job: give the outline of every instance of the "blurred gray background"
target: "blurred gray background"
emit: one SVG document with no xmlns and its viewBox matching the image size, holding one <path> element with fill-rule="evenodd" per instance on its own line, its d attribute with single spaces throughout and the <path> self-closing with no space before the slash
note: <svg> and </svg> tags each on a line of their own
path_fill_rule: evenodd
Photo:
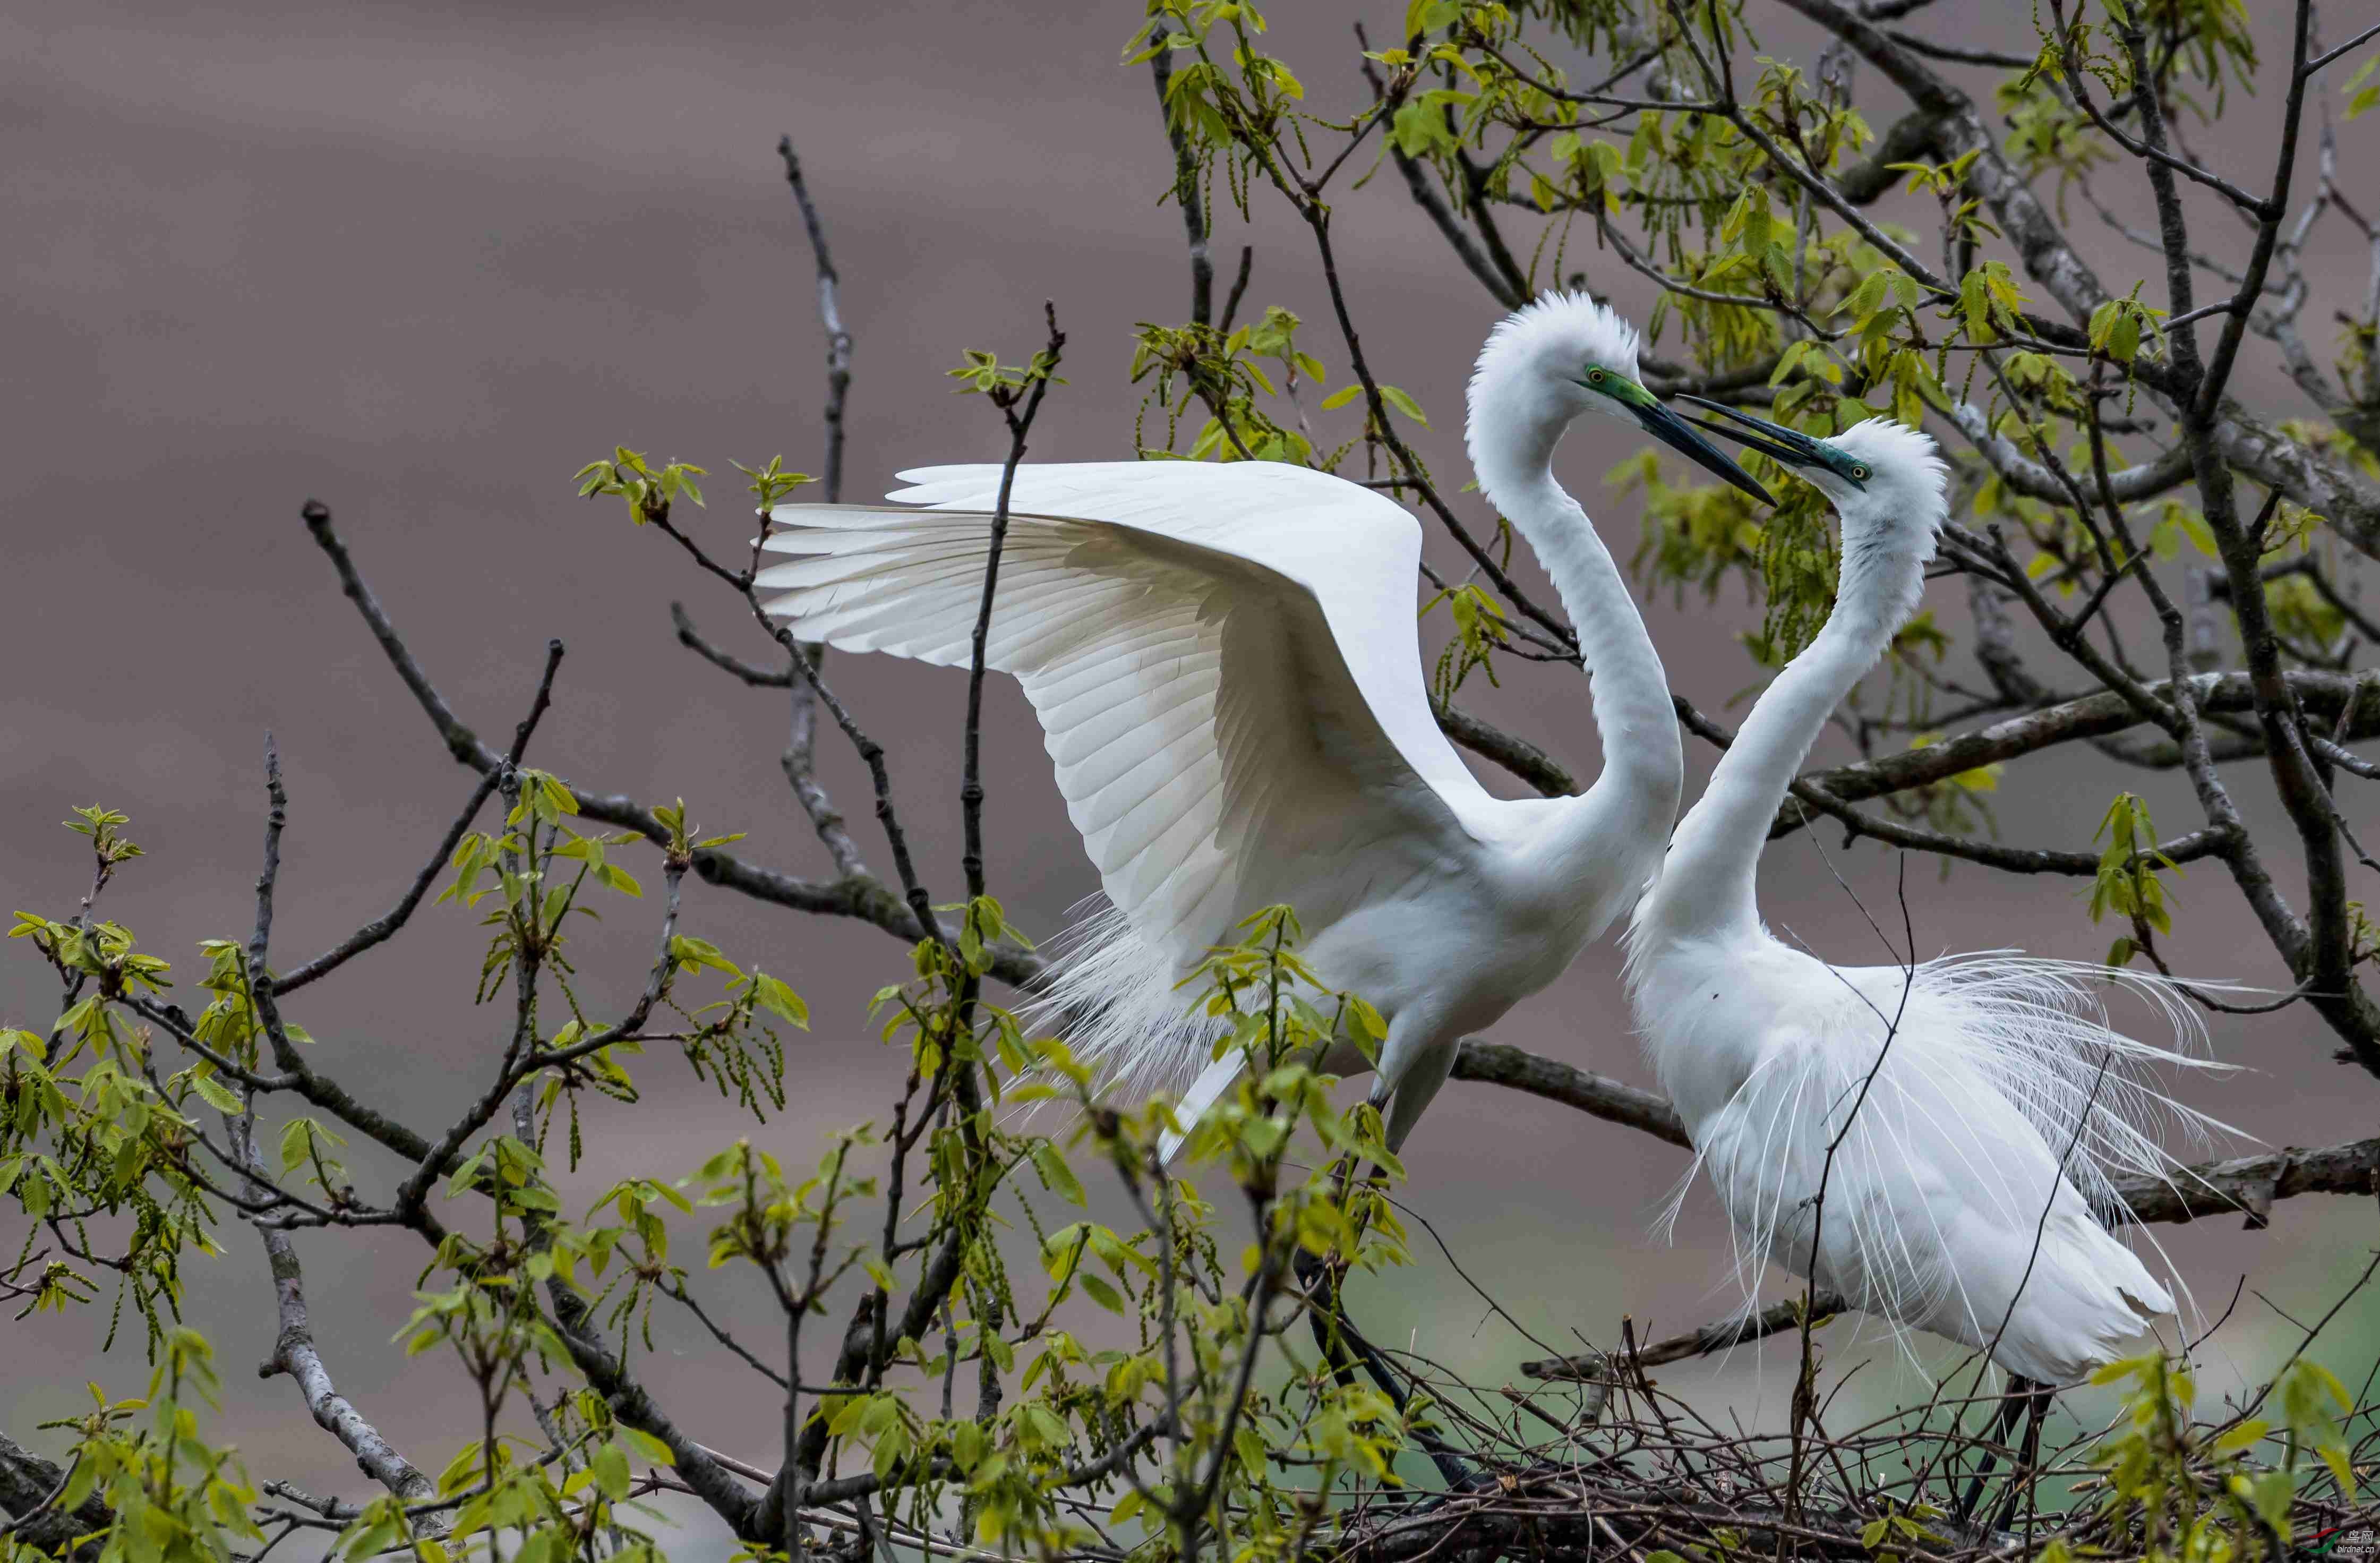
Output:
<svg viewBox="0 0 2380 1563">
<path fill-rule="evenodd" d="M 0 690 L 0 858 L 12 904 L 67 915 L 88 877 L 69 806 L 110 802 L 145 849 L 103 907 L 191 978 L 195 940 L 249 929 L 267 729 L 280 744 L 291 798 L 275 958 L 294 964 L 387 907 L 470 788 L 372 644 L 298 520 L 306 496 L 330 503 L 368 578 L 465 719 L 497 734 L 522 711 L 550 634 L 571 647 L 534 760 L 589 787 L 686 801 L 703 826 L 751 833 L 737 850 L 792 873 L 832 873 L 779 775 L 784 699 L 729 682 L 674 644 L 670 600 L 747 655 L 767 650 L 732 597 L 611 502 L 577 501 L 569 474 L 615 443 L 710 468 L 712 508 L 685 518 L 717 548 L 748 535 L 729 458 L 818 470 L 823 377 L 809 254 L 773 148 L 790 131 L 830 227 L 856 347 L 846 498 L 879 493 L 904 465 L 998 458 L 998 420 L 941 378 L 967 346 L 1029 353 L 1051 298 L 1072 339 L 1034 458 L 1116 458 L 1132 449 L 1131 326 L 1187 316 L 1183 237 L 1147 70 L 1117 63 L 1136 6 L 1080 13 L 893 0 L 865 6 L 371 6 L 256 3 L 193 7 L 105 3 L 0 16 L 7 449 L 17 496 L 4 602 L 11 672 Z M 1687 1164 L 1672 1148 L 1506 1091 L 1453 1085 L 1408 1150 L 1413 1202 L 1478 1282 L 1549 1343 L 1693 1326 L 1730 1303 L 1718 1216 L 1694 1196 L 1666 1246 L 1648 1228 Z M 671 1057 L 647 1059 L 643 1109 L 594 1108 L 583 1194 L 628 1171 L 675 1178 L 738 1132 L 806 1165 L 824 1130 L 885 1113 L 900 1072 L 863 1013 L 869 993 L 905 975 L 905 950 L 871 926 L 801 917 L 689 883 L 686 928 L 795 983 L 816 1017 L 791 1056 L 792 1110 L 756 1130 Z M 479 930 L 450 906 L 295 1004 L 328 1070 L 424 1128 L 480 1065 L 499 1020 L 469 1003 Z M 1496 309 L 1411 207 L 1392 172 L 1340 204 L 1353 299 L 1378 369 L 1429 409 L 1425 454 L 1457 475 L 1462 381 Z M 425 1253 L 408 1236 L 302 1238 L 322 1346 L 342 1388 L 421 1465 L 439 1467 L 468 1386 L 436 1357 L 408 1366 L 391 1345 Z M 2319 1313 L 2368 1256 L 2372 1211 L 2314 1199 L 2284 1205 L 2263 1235 L 2226 1219 L 2155 1232 L 2210 1316 L 2253 1274 L 2209 1380 L 2270 1366 L 2294 1336 L 2277 1313 Z M 273 1325 L 254 1234 L 232 1227 L 224 1259 L 193 1263 L 188 1313 L 218 1340 L 230 1390 L 224 1419 L 257 1474 L 354 1496 L 358 1478 L 284 1383 L 252 1381 Z M 898 800 L 938 900 L 959 895 L 955 794 L 964 678 L 887 661 L 839 658 L 833 680 L 891 751 Z M 996 680 L 986 738 L 991 885 L 1025 926 L 1048 934 L 1093 884 L 1021 699 Z M 2372 1131 L 2374 1082 L 2331 1063 L 2328 1035 L 2300 1014 L 2216 1025 L 2216 1051 L 2250 1072 L 2187 1093 L 2267 1143 L 2321 1143 Z M 2076 885 L 1912 865 L 1909 883 L 1921 952 L 2008 945 L 2087 959 L 2107 946 Z M 1500 1325 L 1417 1228 L 1417 1267 L 1354 1299 L 1369 1329 L 1495 1381 L 1540 1350 Z M 1763 899 L 1772 920 L 1838 959 L 1882 959 L 1850 886 L 1888 910 L 1893 867 L 1876 849 L 1807 832 L 1769 854 Z M 104 1302 L 0 1335 L 0 1425 L 18 1436 L 79 1402 L 84 1377 L 135 1394 L 147 1376 L 130 1336 L 103 1358 Z M 2015 766 L 1994 801 L 2008 838 L 2082 846 L 2114 790 L 2142 790 L 2170 831 L 2193 817 L 2179 780 L 2056 756 Z M 1642 1081 L 1608 944 L 1499 1027 L 1498 1039 Z M 698 1438 L 768 1459 L 775 1394 L 668 1317 L 654 1386 Z M 1734 634 L 1756 619 L 1734 586 L 1717 603 L 1648 607 L 1676 687 L 1714 710 L 1754 682 Z M 1217 234 L 1224 277 L 1244 239 L 1257 247 L 1245 318 L 1276 302 L 1307 316 L 1306 346 L 1344 374 L 1303 232 L 1268 207 Z M 2281 971 L 2211 863 L 2179 882 L 2179 956 L 2194 972 L 2273 983 Z M 1596 745 L 1575 675 L 1533 668 L 1464 698 L 1592 774 Z M 1283 6 L 1272 36 L 1325 113 L 1362 103 L 1348 23 L 1401 5 Z M 1755 1421 L 1781 1418 L 1791 1371 L 1750 1349 L 1665 1376 Z M 1560 469 L 1624 557 L 1639 536 L 1636 507 L 1600 483 L 1628 445 L 1600 427 L 1574 434 Z M 625 1003 L 657 912 L 618 904 L 577 951 L 597 997 Z M 0 962 L 0 1020 L 46 1026 L 55 995 L 29 950 Z M 829 730 L 820 772 L 881 869 L 862 770 Z M 1642 317 L 1650 298 L 1581 239 L 1569 259 Z M 2361 1303 L 2325 1353 L 2343 1371 L 2371 1362 L 2371 1320 Z M 1887 1347 L 1859 1391 L 1880 1399 L 1923 1381 Z M 2288 415 L 2305 411 L 2259 358 L 2242 385 Z M 2266 104 L 2235 99 L 2240 148 L 2262 144 Z M 758 1301 L 742 1284 L 700 1276 L 697 1276 L 732 1314 Z M 1870 77 L 1862 100 L 1879 127 L 1899 104 Z M 2337 252 L 2312 269 L 2353 287 L 2359 258 Z M 1945 586 L 1932 605 L 1960 633 L 1964 595 Z M 385 1189 L 385 1160 L 357 1147 L 365 1189 Z M 2270 822 L 2268 789 L 2242 770 L 2242 796 Z"/>
</svg>

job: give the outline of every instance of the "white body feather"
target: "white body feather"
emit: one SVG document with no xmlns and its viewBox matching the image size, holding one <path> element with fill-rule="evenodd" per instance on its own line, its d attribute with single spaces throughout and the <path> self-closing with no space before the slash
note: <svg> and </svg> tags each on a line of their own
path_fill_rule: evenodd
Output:
<svg viewBox="0 0 2380 1563">
<path fill-rule="evenodd" d="M 1112 906 L 1075 933 L 1044 1010 L 1070 1016 L 1075 1050 L 1148 1087 L 1179 1088 L 1203 1068 L 1178 1112 L 1186 1126 L 1232 1086 L 1239 1058 L 1208 1063 L 1216 1032 L 1176 984 L 1249 913 L 1282 901 L 1296 908 L 1307 939 L 1301 955 L 1326 983 L 1369 999 L 1390 1023 L 1376 1097 L 1393 1088 L 1390 1139 L 1399 1142 L 1444 1078 L 1461 1039 L 1548 983 L 1630 904 L 1653 872 L 1682 788 L 1682 754 L 1661 669 L 1617 568 L 1548 468 L 1562 427 L 1598 398 L 1543 387 L 1542 367 L 1608 360 L 1633 379 L 1634 335 L 1597 305 L 1567 299 L 1536 305 L 1498 328 L 1474 383 L 1472 442 L 1484 483 L 1538 551 L 1579 626 L 1610 764 L 1583 798 L 1501 800 L 1484 791 L 1436 727 L 1422 679 L 1416 617 L 1417 523 L 1385 495 L 1307 469 L 1272 463 L 1135 462 L 1017 469 L 985 664 L 1017 678 L 1042 724 L 1062 793 Z M 762 571 L 759 584 L 783 592 L 769 604 L 802 639 L 947 665 L 968 664 L 1002 469 L 973 465 L 911 470 L 893 507 L 783 507 L 768 549 L 798 559 Z M 1352 1049 L 1323 1066 L 1345 1073 L 1365 1067 Z"/>
<path fill-rule="evenodd" d="M 1748 949 L 1731 941 L 1694 941 L 1640 961 L 1632 996 L 1646 1027 L 1659 1083 L 1673 1098 L 1731 1226 L 1740 1281 L 1748 1296 L 1770 1258 L 1876 1316 L 1991 1351 L 2002 1367 L 2042 1383 L 2070 1384 L 2108 1360 L 2174 1303 L 2168 1292 L 2096 1218 L 2118 1210 L 2110 1172 L 2168 1175 L 2173 1165 L 2133 1115 L 2166 1105 L 2143 1075 L 2171 1055 L 2113 1032 L 2087 986 L 2106 970 L 1990 953 L 1896 967 L 1836 968 L 1766 935 Z M 2136 982 L 2163 1006 L 2171 990 Z"/>
<path fill-rule="evenodd" d="M 1772 936 L 1756 914 L 1753 876 L 1773 815 L 1822 724 L 1914 608 L 1944 505 L 1931 442 L 1899 426 L 1872 421 L 1833 442 L 1874 468 L 1864 491 L 1812 470 L 1842 514 L 1846 568 L 1828 625 L 1764 694 L 1699 801 L 1681 824 L 1659 878 L 1638 906 L 1630 934 L 1629 986 L 1640 1032 L 1728 1215 L 1747 1291 L 1768 1259 L 1843 1295 L 1856 1308 L 1985 1350 L 2008 1371 L 2048 1385 L 2075 1383 L 2175 1307 L 2170 1294 L 2096 1218 L 2115 1205 L 2112 1172 L 2168 1173 L 2173 1165 L 2142 1121 L 2173 1106 L 2144 1077 L 2176 1056 L 2114 1032 L 2095 995 L 2109 978 L 2147 996 L 2186 1038 L 2197 1028 L 2170 986 L 2133 974 L 1997 951 L 1901 967 L 1834 967 Z"/>
</svg>

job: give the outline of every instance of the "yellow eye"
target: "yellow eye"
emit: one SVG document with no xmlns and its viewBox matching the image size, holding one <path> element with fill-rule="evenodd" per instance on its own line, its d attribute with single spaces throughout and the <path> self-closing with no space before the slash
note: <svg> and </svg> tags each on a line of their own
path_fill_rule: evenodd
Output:
<svg viewBox="0 0 2380 1563">
<path fill-rule="evenodd" d="M 1605 372 L 1599 368 L 1589 368 L 1587 377 L 1591 383 L 1601 384 L 1605 378 Z"/>
<path fill-rule="evenodd" d="M 1860 481 L 1864 481 L 1870 477 L 1870 470 L 1865 465 L 1854 465 L 1851 470 L 1851 474 L 1853 479 Z"/>
</svg>

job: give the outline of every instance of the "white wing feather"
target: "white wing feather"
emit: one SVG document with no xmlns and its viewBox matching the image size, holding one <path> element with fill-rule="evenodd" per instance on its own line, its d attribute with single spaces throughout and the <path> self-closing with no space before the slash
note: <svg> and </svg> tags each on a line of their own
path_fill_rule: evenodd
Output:
<svg viewBox="0 0 2380 1563">
<path fill-rule="evenodd" d="M 1208 1029 L 1172 985 L 1253 910 L 1286 900 L 1318 925 L 1361 897 L 1471 850 L 1495 806 L 1438 730 L 1422 687 L 1413 587 L 1421 539 L 1415 520 L 1385 497 L 1305 468 L 1135 462 L 1018 468 L 985 663 L 1017 678 L 1038 715 L 1066 804 L 1117 913 L 1077 937 L 1058 999 L 1101 1011 L 1082 1053 L 1110 1053 L 1145 1081 L 1172 1084 L 1205 1060 Z M 891 500 L 921 508 L 784 507 L 766 549 L 797 559 L 762 570 L 758 584 L 783 592 L 767 604 L 804 640 L 953 665 L 968 663 L 1002 469 L 975 465 L 911 470 Z"/>
</svg>

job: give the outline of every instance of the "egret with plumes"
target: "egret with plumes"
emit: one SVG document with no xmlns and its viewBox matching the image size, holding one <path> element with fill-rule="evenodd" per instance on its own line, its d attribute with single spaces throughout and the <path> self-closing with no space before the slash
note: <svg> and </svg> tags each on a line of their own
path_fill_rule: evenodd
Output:
<svg viewBox="0 0 2380 1563">
<path fill-rule="evenodd" d="M 1422 676 L 1415 607 L 1420 528 L 1386 495 L 1318 470 L 1265 461 L 1021 465 L 1014 473 L 985 665 L 1016 677 L 1038 716 L 1070 814 L 1099 874 L 1109 907 L 1078 928 L 1045 1008 L 1072 1018 L 1075 1050 L 1142 1088 L 1190 1086 L 1177 1112 L 1186 1129 L 1234 1084 L 1243 1059 L 1213 1056 L 1220 1029 L 1176 985 L 1250 915 L 1275 903 L 1293 906 L 1306 936 L 1301 955 L 1323 983 L 1369 999 L 1387 1023 L 1374 1090 L 1390 1146 L 1401 1144 L 1448 1074 L 1460 1041 L 1550 982 L 1631 903 L 1655 870 L 1682 789 L 1682 747 L 1662 667 L 1620 569 L 1550 468 L 1557 443 L 1580 416 L 1621 420 L 1767 502 L 1765 490 L 1640 384 L 1633 328 L 1587 297 L 1548 294 L 1495 326 L 1470 382 L 1467 444 L 1483 492 L 1536 552 L 1575 626 L 1606 763 L 1580 797 L 1500 800 L 1482 788 L 1436 726 Z M 967 665 L 1003 470 L 985 465 L 913 470 L 888 507 L 780 507 L 767 549 L 795 557 L 759 573 L 771 610 L 806 641 Z M 1350 1044 L 1319 1061 L 1342 1075 L 1368 1066 Z"/>
<path fill-rule="evenodd" d="M 1886 419 L 1864 421 L 1827 442 L 1706 402 L 1747 428 L 1740 440 L 1796 471 L 1832 500 L 1840 520 L 1842 562 L 1836 604 L 1821 630 L 1762 695 L 1672 840 L 1657 881 L 1636 906 L 1628 936 L 1627 980 L 1637 1027 L 1730 1219 L 1746 1282 L 1770 1259 L 1866 1312 L 1987 1352 L 2040 1413 L 2035 1386 L 2073 1385 L 2175 1308 L 2169 1293 L 2094 1214 L 2118 1205 L 2112 1173 L 2169 1174 L 2173 1165 L 2144 1124 L 2163 1111 L 2202 1123 L 2151 1088 L 2150 1068 L 2180 1056 L 2115 1032 L 2095 996 L 2103 981 L 2142 993 L 2187 1040 L 2198 1030 L 2169 984 L 2098 966 L 2046 960 L 2004 951 L 1871 967 L 1833 966 L 1771 935 L 1756 909 L 1755 873 L 1773 821 L 1822 727 L 1915 610 L 1945 514 L 1944 469 L 1930 437 Z"/>
</svg>

